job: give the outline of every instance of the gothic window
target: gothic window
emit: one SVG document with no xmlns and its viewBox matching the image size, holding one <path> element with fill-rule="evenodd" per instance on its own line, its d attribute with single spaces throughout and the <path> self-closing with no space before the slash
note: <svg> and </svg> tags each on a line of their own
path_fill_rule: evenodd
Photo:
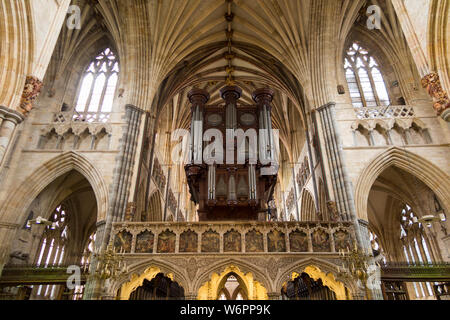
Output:
<svg viewBox="0 0 450 320">
<path fill-rule="evenodd" d="M 244 290 L 240 284 L 237 278 L 237 277 L 232 274 L 227 278 L 227 279 L 223 287 L 220 291 L 218 295 L 218 300 L 247 300 L 245 291 Z"/>
<path fill-rule="evenodd" d="M 95 231 L 89 238 L 84 250 L 81 260 L 81 267 L 84 271 L 88 271 L 89 269 L 90 262 L 92 253 L 94 252 L 96 235 Z M 75 287 L 74 291 L 72 300 L 82 300 L 84 292 L 85 286 L 86 285 L 81 285 L 79 286 L 75 286 Z"/>
<path fill-rule="evenodd" d="M 367 50 L 361 47 L 358 43 L 355 43 L 347 50 L 344 65 L 346 78 L 348 83 L 352 103 L 355 108 L 369 107 L 386 106 L 390 104 L 389 96 L 379 66 L 374 57 L 371 56 Z"/>
<path fill-rule="evenodd" d="M 59 205 L 52 214 L 49 220 L 53 224 L 46 227 L 43 236 L 36 265 L 42 268 L 56 267 L 61 265 L 65 256 L 65 252 L 68 235 L 68 222 L 67 211 L 64 205 Z M 55 298 L 56 290 L 58 286 L 54 285 L 40 285 L 37 290 L 37 296 L 44 298 Z"/>
<path fill-rule="evenodd" d="M 414 223 L 415 217 L 412 207 L 406 204 L 401 213 L 400 230 L 400 238 L 403 244 L 403 251 L 407 264 L 418 264 L 420 265 L 433 263 L 431 253 L 429 249 L 427 238 L 423 225 L 420 223 Z M 413 283 L 416 298 L 421 298 L 433 296 L 434 294 L 430 282 L 420 283 Z"/>
<path fill-rule="evenodd" d="M 385 264 L 387 261 L 385 255 L 384 257 L 384 252 L 381 246 L 380 241 L 378 237 L 375 233 L 370 230 L 369 231 L 369 239 L 371 243 L 373 253 L 375 258 L 379 256 L 381 253 L 382 257 L 382 260 Z"/>
<path fill-rule="evenodd" d="M 76 105 L 76 114 L 75 119 L 80 121 L 95 122 L 104 122 L 108 121 L 110 112 L 111 112 L 117 84 L 119 71 L 119 63 L 115 54 L 108 48 L 102 52 L 91 62 L 86 71 L 82 81 Z"/>
</svg>

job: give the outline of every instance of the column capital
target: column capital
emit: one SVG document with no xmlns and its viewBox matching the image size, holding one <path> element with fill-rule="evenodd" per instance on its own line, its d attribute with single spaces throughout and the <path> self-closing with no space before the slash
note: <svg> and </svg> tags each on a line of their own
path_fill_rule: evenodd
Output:
<svg viewBox="0 0 450 320">
<path fill-rule="evenodd" d="M 325 109 L 332 107 L 333 107 L 337 104 L 334 102 L 329 102 L 315 109 L 319 112 L 323 111 Z"/>
<path fill-rule="evenodd" d="M 14 122 L 16 125 L 19 124 L 25 120 L 25 116 L 19 112 L 12 109 L 8 108 L 4 106 L 0 106 L 0 117 L 1 119 Z"/>
<path fill-rule="evenodd" d="M 202 89 L 194 88 L 188 94 L 188 98 L 191 104 L 197 104 L 202 105 L 206 104 L 209 100 L 210 99 L 210 95 L 207 91 Z"/>
<path fill-rule="evenodd" d="M 236 86 L 226 86 L 220 90 L 221 95 L 224 100 L 232 99 L 239 100 L 242 95 L 242 89 Z"/>
<path fill-rule="evenodd" d="M 268 88 L 260 88 L 262 89 L 257 89 L 252 95 L 254 101 L 258 104 L 265 105 L 263 104 L 269 105 L 272 103 L 274 95 L 274 91 L 272 89 Z"/>
</svg>

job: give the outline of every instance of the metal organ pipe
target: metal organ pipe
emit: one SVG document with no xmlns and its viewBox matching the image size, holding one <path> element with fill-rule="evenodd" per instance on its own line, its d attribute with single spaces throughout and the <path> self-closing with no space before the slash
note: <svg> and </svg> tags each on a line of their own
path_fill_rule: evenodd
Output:
<svg viewBox="0 0 450 320">
<path fill-rule="evenodd" d="M 191 138 L 190 161 L 194 164 L 202 164 L 203 152 L 202 154 L 203 146 L 203 111 L 205 104 L 209 101 L 210 95 L 206 90 L 198 89 L 193 89 L 188 93 L 188 97 L 190 101 L 193 106 L 192 114 L 191 129 Z"/>
<path fill-rule="evenodd" d="M 253 94 L 253 98 L 257 105 L 260 111 L 260 129 L 265 130 L 260 138 L 260 153 L 262 150 L 265 161 L 272 161 L 275 159 L 274 155 L 275 149 L 273 133 L 272 129 L 271 112 L 271 103 L 273 99 L 274 91 L 267 88 L 256 90 Z"/>
</svg>

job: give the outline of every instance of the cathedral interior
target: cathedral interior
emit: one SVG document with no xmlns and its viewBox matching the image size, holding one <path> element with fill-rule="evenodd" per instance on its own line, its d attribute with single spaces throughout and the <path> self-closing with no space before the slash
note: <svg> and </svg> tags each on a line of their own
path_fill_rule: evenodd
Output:
<svg viewBox="0 0 450 320">
<path fill-rule="evenodd" d="M 450 156 L 450 1 L 444 0 L 0 0 L 0 300 L 450 300 L 450 264 Z"/>
</svg>

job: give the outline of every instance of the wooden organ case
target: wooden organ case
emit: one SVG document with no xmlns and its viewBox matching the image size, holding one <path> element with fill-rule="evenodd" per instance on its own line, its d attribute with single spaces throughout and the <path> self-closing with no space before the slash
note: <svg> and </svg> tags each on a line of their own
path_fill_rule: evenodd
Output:
<svg viewBox="0 0 450 320">
<path fill-rule="evenodd" d="M 227 86 L 220 91 L 222 97 L 225 102 L 224 106 L 219 105 L 215 106 L 207 105 L 210 97 L 207 91 L 195 89 L 189 92 L 188 97 L 191 104 L 192 117 L 189 156 L 185 169 L 192 199 L 198 206 L 198 213 L 199 221 L 267 221 L 268 204 L 273 198 L 273 194 L 277 179 L 278 169 L 276 140 L 272 129 L 271 108 L 274 92 L 267 88 L 256 90 L 253 94 L 254 105 L 245 105 L 238 103 L 243 91 L 237 86 Z M 221 154 L 223 161 L 205 161 L 204 152 L 215 139 L 204 138 L 204 133 L 212 130 L 220 131 L 222 139 L 221 150 L 214 150 L 213 155 Z"/>
</svg>

